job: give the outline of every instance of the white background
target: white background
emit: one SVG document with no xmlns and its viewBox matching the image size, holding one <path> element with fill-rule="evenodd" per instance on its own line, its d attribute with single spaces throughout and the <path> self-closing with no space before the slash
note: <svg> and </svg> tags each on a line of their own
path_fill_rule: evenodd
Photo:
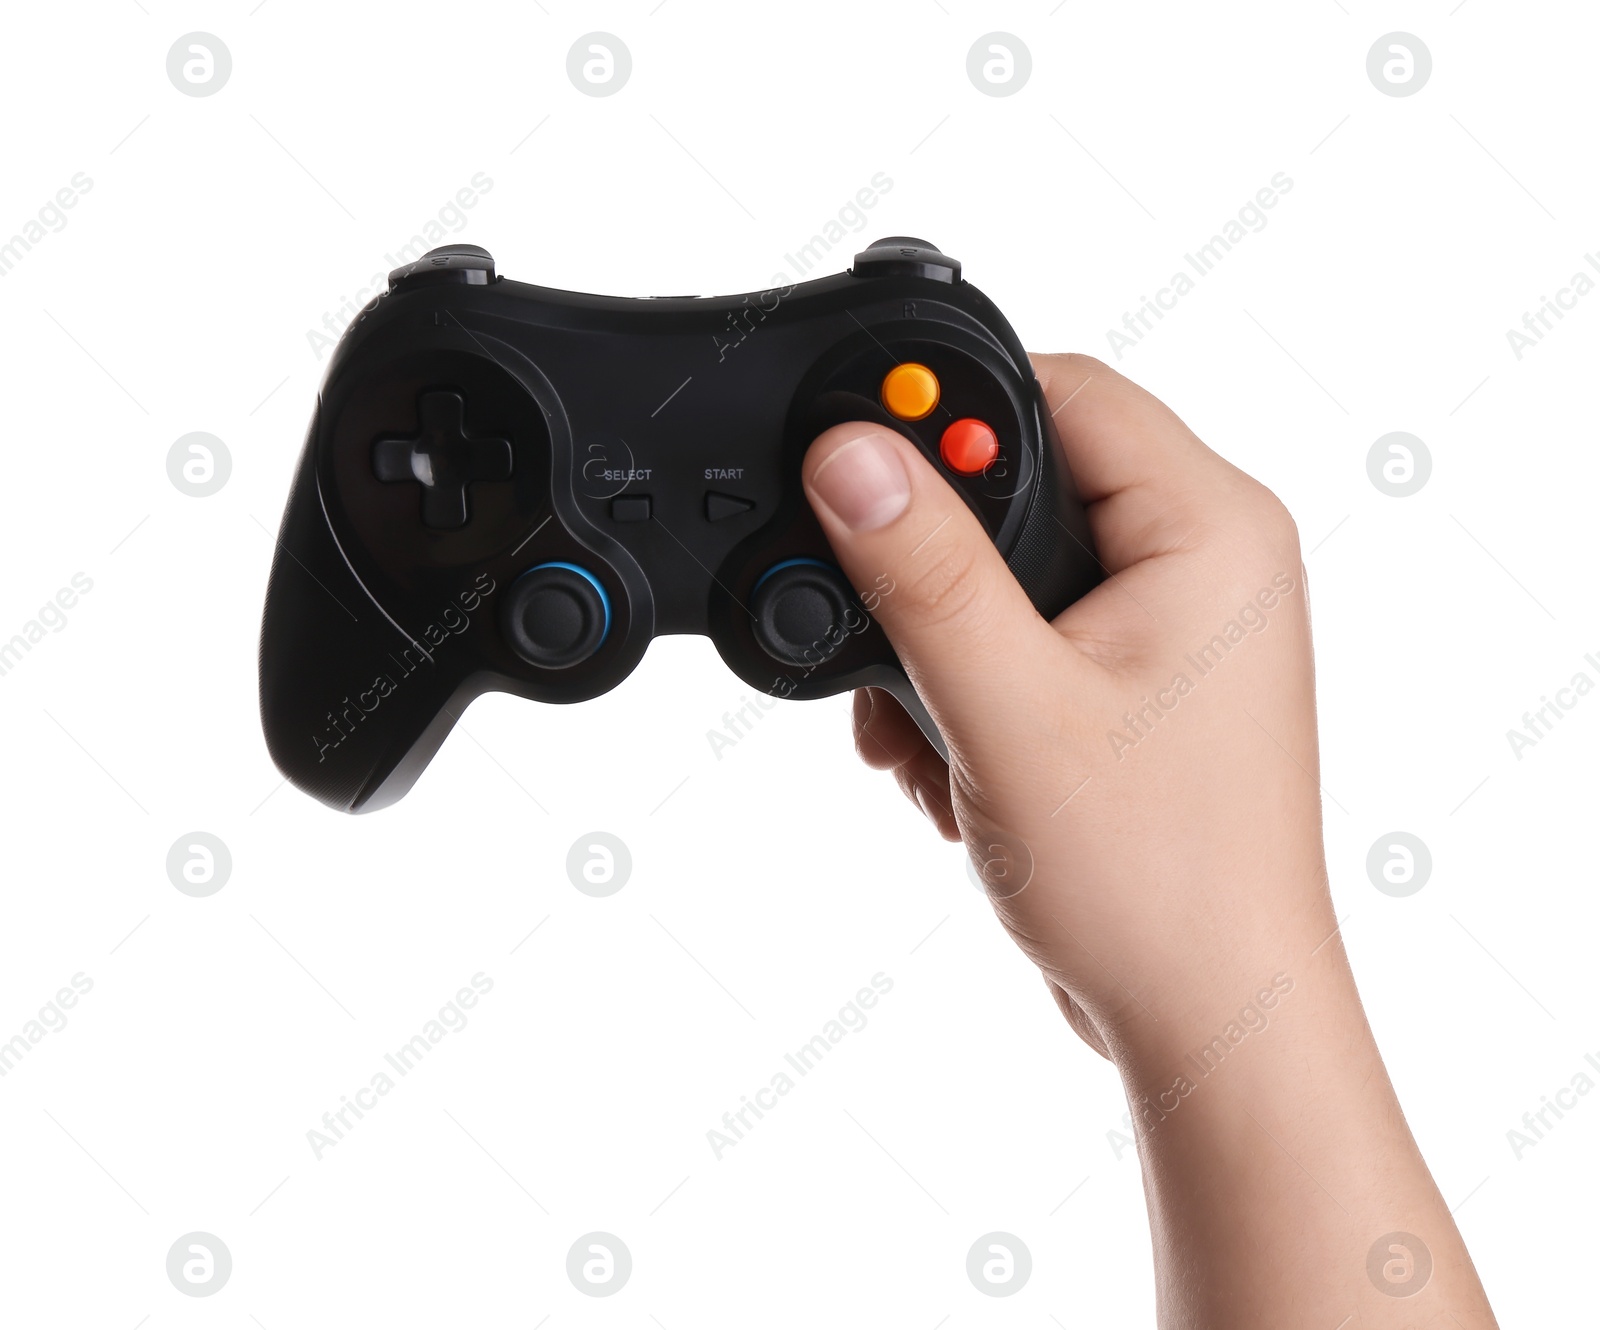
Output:
<svg viewBox="0 0 1600 1330">
<path fill-rule="evenodd" d="M 883 234 L 922 234 L 959 258 L 1034 348 L 1091 350 L 1279 171 L 1294 190 L 1120 365 L 1292 508 L 1305 544 L 1317 635 L 1329 865 L 1348 948 L 1409 1117 L 1506 1326 L 1591 1318 L 1600 1093 L 1517 1159 L 1506 1134 L 1600 1050 L 1594 995 L 1596 695 L 1518 761 L 1505 732 L 1600 653 L 1594 591 L 1597 296 L 1518 361 L 1505 334 L 1600 249 L 1592 138 L 1600 20 L 1588 5 L 1280 0 L 1235 5 L 1046 3 L 341 5 L 105 1 L 8 6 L 0 63 L 6 146 L 0 238 L 23 226 L 78 171 L 93 188 L 0 282 L 7 432 L 0 639 L 82 572 L 94 587 L 0 682 L 6 835 L 0 937 L 0 1040 L 12 1037 L 78 972 L 94 988 L 1 1082 L 0 1322 L 55 1326 L 648 1325 L 1148 1326 L 1154 1304 L 1137 1160 L 1113 1141 L 1126 1108 L 1110 1066 L 1076 1042 L 949 847 L 850 749 L 847 699 L 782 706 L 718 760 L 706 736 L 747 694 L 703 640 L 661 640 L 622 688 L 580 708 L 480 700 L 403 804 L 363 819 L 337 816 L 280 782 L 257 729 L 255 639 L 273 537 L 322 369 L 306 337 L 480 171 L 493 181 L 459 233 L 524 281 L 625 295 L 757 288 L 880 171 L 894 186 L 822 270 Z M 705 1135 L 880 971 L 894 982 L 869 1021 L 719 1162 Z M 479 971 L 495 985 L 462 1028 L 318 1161 L 306 1136 Z M 984 1298 L 965 1276 L 967 1248 L 991 1229 L 1017 1234 L 1034 1253 L 1033 1279 L 1010 1299 Z M 617 1297 L 585 1298 L 565 1277 L 567 1248 L 591 1229 L 622 1237 L 635 1269 Z M 167 1248 L 193 1229 L 224 1239 L 235 1269 L 215 1298 L 185 1298 L 165 1276 Z M 569 846 L 596 829 L 627 841 L 633 876 L 608 900 L 579 895 L 564 871 Z M 1381 96 L 1364 69 L 1374 40 L 1401 29 L 1432 49 L 1433 77 L 1415 97 Z M 1414 498 L 1388 498 L 1367 479 L 1367 449 L 1394 429 L 1426 441 L 1434 475 Z M 634 72 L 614 97 L 580 96 L 564 71 L 568 47 L 594 29 L 625 41 Z M 1013 97 L 981 96 L 965 75 L 968 47 L 997 28 L 1029 46 L 1033 75 Z M 1435 863 L 1424 890 L 1400 900 L 1373 889 L 1366 852 L 1395 829 L 1423 837 Z M 181 96 L 165 75 L 168 47 L 198 29 L 227 43 L 233 74 L 213 97 Z M 223 890 L 194 900 L 167 880 L 168 847 L 195 829 L 223 838 L 234 864 Z M 197 429 L 224 439 L 234 470 L 219 494 L 188 498 L 166 476 L 171 443 Z"/>
</svg>

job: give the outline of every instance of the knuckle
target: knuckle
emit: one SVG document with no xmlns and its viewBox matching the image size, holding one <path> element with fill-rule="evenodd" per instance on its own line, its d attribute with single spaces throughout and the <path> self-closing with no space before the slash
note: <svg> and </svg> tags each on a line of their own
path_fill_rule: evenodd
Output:
<svg viewBox="0 0 1600 1330">
<path fill-rule="evenodd" d="M 1252 482 L 1249 500 L 1253 524 L 1277 553 L 1297 552 L 1300 546 L 1298 526 L 1291 512 L 1274 491 L 1259 482 Z"/>
<path fill-rule="evenodd" d="M 1065 368 L 1090 374 L 1109 376 L 1115 374 L 1118 378 L 1123 377 L 1102 360 L 1090 354 L 1077 352 L 1068 352 L 1052 357 Z"/>
<path fill-rule="evenodd" d="M 1068 384 L 1075 384 L 1087 378 L 1107 380 L 1122 377 L 1102 361 L 1091 355 L 1075 352 L 1041 353 L 1032 357 L 1036 375 L 1047 392 L 1053 387 Z"/>
<path fill-rule="evenodd" d="M 1241 591 L 1252 591 L 1264 580 L 1286 573 L 1298 577 L 1303 564 L 1298 526 L 1287 507 L 1270 488 L 1240 473 L 1242 480 L 1227 506 L 1223 524 L 1215 528 L 1215 546 L 1232 588 Z"/>
</svg>

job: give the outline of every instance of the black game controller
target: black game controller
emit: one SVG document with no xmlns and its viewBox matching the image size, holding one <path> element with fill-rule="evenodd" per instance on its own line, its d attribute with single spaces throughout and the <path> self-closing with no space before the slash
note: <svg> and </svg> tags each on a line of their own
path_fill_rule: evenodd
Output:
<svg viewBox="0 0 1600 1330">
<path fill-rule="evenodd" d="M 706 634 L 741 680 L 774 696 L 810 700 L 867 684 L 891 690 L 941 749 L 942 741 L 870 611 L 887 587 L 852 588 L 838 569 L 799 483 L 803 453 L 822 429 L 849 420 L 880 421 L 916 443 L 973 510 L 1040 613 L 1052 617 L 1101 580 L 1084 516 L 1024 349 L 994 304 L 961 278 L 960 264 L 921 239 L 889 237 L 856 256 L 850 272 L 738 296 L 631 299 L 571 293 L 500 279 L 486 250 L 464 244 L 437 249 L 390 274 L 388 290 L 362 309 L 332 356 L 283 518 L 265 606 L 259 655 L 262 720 L 272 759 L 295 785 L 332 807 L 354 812 L 386 807 L 408 791 L 471 699 L 493 689 L 556 704 L 595 698 L 626 678 L 657 634 Z"/>
</svg>

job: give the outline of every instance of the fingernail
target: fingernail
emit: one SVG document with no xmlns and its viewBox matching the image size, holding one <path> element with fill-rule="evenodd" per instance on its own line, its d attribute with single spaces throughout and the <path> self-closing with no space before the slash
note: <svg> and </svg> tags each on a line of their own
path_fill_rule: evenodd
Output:
<svg viewBox="0 0 1600 1330">
<path fill-rule="evenodd" d="M 890 523 L 905 510 L 911 495 L 910 481 L 893 443 L 880 431 L 869 431 L 841 445 L 824 460 L 811 477 L 812 496 L 827 508 L 848 529 L 858 532 L 872 531 Z"/>
</svg>

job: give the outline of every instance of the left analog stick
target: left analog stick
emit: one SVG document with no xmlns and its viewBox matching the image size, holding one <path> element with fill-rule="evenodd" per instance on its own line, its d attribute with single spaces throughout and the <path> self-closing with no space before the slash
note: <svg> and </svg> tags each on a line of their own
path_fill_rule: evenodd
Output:
<svg viewBox="0 0 1600 1330">
<path fill-rule="evenodd" d="M 520 577 L 508 591 L 501 613 L 502 631 L 513 650 L 526 662 L 544 668 L 566 668 L 586 660 L 600 648 L 610 628 L 611 612 L 609 599 L 601 583 L 589 571 L 571 563 L 551 562 L 534 567 Z"/>
</svg>

